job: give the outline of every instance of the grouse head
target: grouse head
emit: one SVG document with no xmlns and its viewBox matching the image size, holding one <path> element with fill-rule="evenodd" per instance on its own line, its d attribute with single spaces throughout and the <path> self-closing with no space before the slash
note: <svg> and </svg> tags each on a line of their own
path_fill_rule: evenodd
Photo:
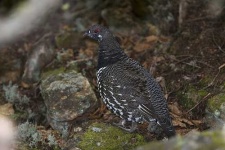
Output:
<svg viewBox="0 0 225 150">
<path fill-rule="evenodd" d="M 119 61 L 123 60 L 128 57 L 120 47 L 120 45 L 113 35 L 110 31 L 109 29 L 100 25 L 93 25 L 85 32 L 84 36 L 87 36 L 94 40 L 98 41 L 99 42 L 99 46 L 98 65 L 98 69 L 102 67 L 104 67 L 108 65 L 113 64 Z"/>
<path fill-rule="evenodd" d="M 112 37 L 113 37 L 112 33 L 106 28 L 100 25 L 95 25 L 91 26 L 85 33 L 84 36 L 87 36 L 99 42 L 100 42 L 104 39 L 106 39 Z"/>
</svg>

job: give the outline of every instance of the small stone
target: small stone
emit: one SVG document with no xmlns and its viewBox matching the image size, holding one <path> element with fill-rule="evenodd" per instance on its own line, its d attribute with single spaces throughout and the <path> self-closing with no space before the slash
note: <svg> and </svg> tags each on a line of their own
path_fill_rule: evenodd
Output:
<svg viewBox="0 0 225 150">
<path fill-rule="evenodd" d="M 74 132 L 81 132 L 82 130 L 82 128 L 80 127 L 76 127 L 75 129 L 74 127 Z"/>
<path fill-rule="evenodd" d="M 13 105 L 11 103 L 7 103 L 3 105 L 0 105 L 0 115 L 4 115 L 9 116 L 14 114 L 14 112 Z"/>
<path fill-rule="evenodd" d="M 64 3 L 66 4 L 63 4 L 61 8 L 63 11 L 67 11 L 70 7 L 70 4 L 68 3 Z"/>
<path fill-rule="evenodd" d="M 96 127 L 92 127 L 92 131 L 97 132 L 101 132 L 103 130 L 100 128 Z"/>
<path fill-rule="evenodd" d="M 97 146 L 101 146 L 101 143 L 99 142 L 96 143 Z"/>
<path fill-rule="evenodd" d="M 218 117 L 220 116 L 220 111 L 219 110 L 215 110 L 214 115 Z"/>
</svg>

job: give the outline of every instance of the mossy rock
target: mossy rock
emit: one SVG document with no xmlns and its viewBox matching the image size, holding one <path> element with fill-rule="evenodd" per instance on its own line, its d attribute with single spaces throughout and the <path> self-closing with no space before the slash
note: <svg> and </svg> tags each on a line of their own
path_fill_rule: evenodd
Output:
<svg viewBox="0 0 225 150">
<path fill-rule="evenodd" d="M 83 150 L 128 150 L 133 149 L 138 146 L 142 145 L 146 143 L 143 136 L 138 134 L 126 132 L 119 128 L 108 124 L 102 123 L 93 123 L 84 134 L 82 138 L 81 137 L 81 142 L 77 145 Z"/>
<path fill-rule="evenodd" d="M 225 106 L 225 93 L 221 93 L 219 94 L 214 96 L 208 100 L 208 107 L 211 111 L 215 112 L 213 111 L 219 110 L 224 111 L 224 114 L 225 112 L 225 110 L 224 110 Z"/>
<path fill-rule="evenodd" d="M 135 150 L 166 150 L 181 150 L 185 149 L 190 150 L 188 149 L 195 150 L 208 150 L 221 149 L 221 150 L 225 148 L 225 131 L 224 129 L 221 131 L 208 131 L 200 133 L 198 132 L 194 132 L 190 133 L 186 136 L 182 137 L 181 136 L 177 136 L 174 138 L 167 140 L 169 141 L 164 142 L 160 141 L 156 142 L 152 142 L 144 146 L 139 147 Z"/>
<path fill-rule="evenodd" d="M 65 68 L 63 67 L 58 68 L 53 70 L 49 70 L 45 72 L 44 71 L 41 75 L 41 78 L 44 79 L 49 76 L 56 75 L 61 74 L 59 73 L 64 73 L 65 72 Z"/>
<path fill-rule="evenodd" d="M 68 62 L 68 64 L 66 70 L 67 71 L 74 70 L 78 72 L 80 72 L 92 70 L 97 69 L 95 68 L 97 64 L 96 63 L 96 62 L 92 60 L 94 59 L 82 59 L 80 60 L 76 60 Z"/>
</svg>

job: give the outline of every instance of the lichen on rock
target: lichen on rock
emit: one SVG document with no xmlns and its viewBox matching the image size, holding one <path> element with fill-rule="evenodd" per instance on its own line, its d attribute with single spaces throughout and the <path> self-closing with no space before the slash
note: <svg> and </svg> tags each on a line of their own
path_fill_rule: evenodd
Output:
<svg viewBox="0 0 225 150">
<path fill-rule="evenodd" d="M 97 106 L 97 99 L 87 79 L 79 73 L 72 71 L 64 73 L 54 74 L 47 76 L 43 79 L 40 87 L 42 96 L 43 96 L 44 101 L 47 108 L 47 118 L 49 122 L 53 128 L 59 130 L 60 132 L 64 132 L 71 124 L 72 123 L 67 122 L 75 119 L 79 116 L 83 115 L 85 113 L 93 111 Z"/>
</svg>

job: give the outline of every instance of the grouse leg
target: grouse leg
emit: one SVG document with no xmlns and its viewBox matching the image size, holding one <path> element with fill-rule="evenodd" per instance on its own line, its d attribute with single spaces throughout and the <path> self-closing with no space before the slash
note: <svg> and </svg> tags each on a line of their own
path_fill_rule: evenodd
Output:
<svg viewBox="0 0 225 150">
<path fill-rule="evenodd" d="M 124 130 L 128 132 L 132 132 L 136 130 L 137 126 L 137 123 L 136 122 L 132 122 L 131 127 L 129 128 L 125 127 L 126 120 L 122 119 L 119 123 L 115 123 L 113 124 Z"/>
<path fill-rule="evenodd" d="M 161 130 L 158 125 L 157 122 L 157 120 L 153 119 L 155 120 L 150 120 L 147 130 L 151 132 L 152 133 L 160 133 L 161 131 Z"/>
<path fill-rule="evenodd" d="M 121 127 L 125 127 L 126 121 L 125 119 L 122 119 L 118 122 L 120 123 L 112 123 L 116 126 Z"/>
<path fill-rule="evenodd" d="M 136 122 L 132 122 L 131 128 L 124 128 L 125 131 L 130 132 L 134 132 L 135 131 L 137 127 L 137 123 Z"/>
</svg>

